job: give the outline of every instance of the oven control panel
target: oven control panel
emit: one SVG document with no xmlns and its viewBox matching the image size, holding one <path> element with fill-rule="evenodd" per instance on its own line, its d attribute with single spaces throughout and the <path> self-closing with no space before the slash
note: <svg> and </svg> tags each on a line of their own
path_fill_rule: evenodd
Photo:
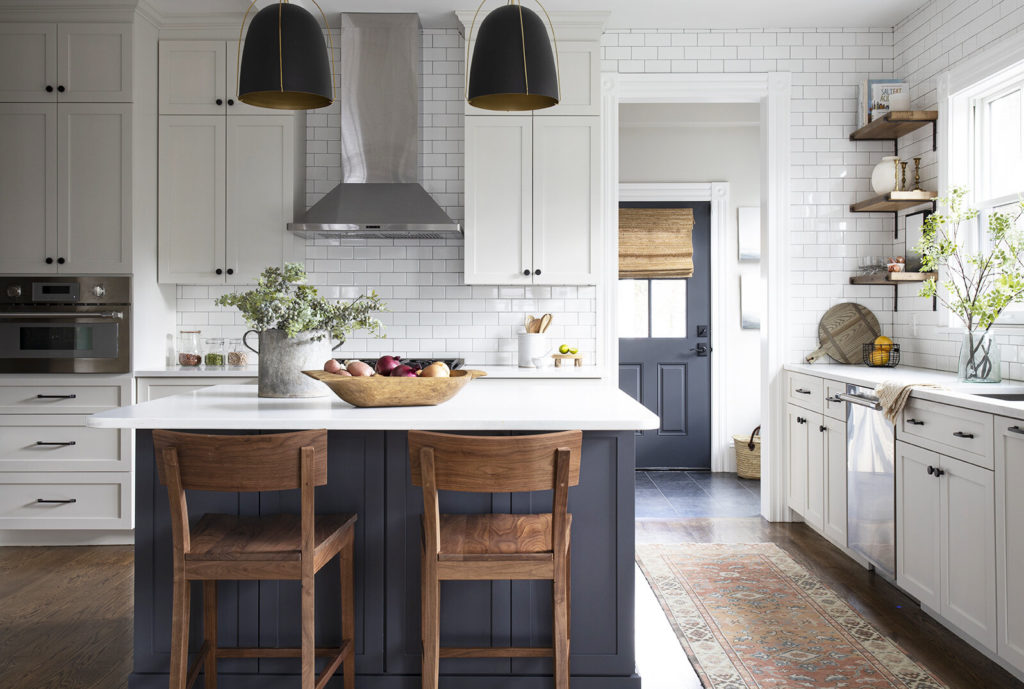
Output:
<svg viewBox="0 0 1024 689">
<path fill-rule="evenodd" d="M 130 303 L 130 278 L 126 276 L 44 276 L 40 277 L 0 276 L 0 304 L 29 306 L 36 305 L 117 304 L 126 305 Z"/>
</svg>

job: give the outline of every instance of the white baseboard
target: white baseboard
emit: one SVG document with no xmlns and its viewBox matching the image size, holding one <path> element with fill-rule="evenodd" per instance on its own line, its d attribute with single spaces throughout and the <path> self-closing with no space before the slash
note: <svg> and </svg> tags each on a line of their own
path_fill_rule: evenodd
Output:
<svg viewBox="0 0 1024 689">
<path fill-rule="evenodd" d="M 0 546 L 55 546 L 134 545 L 134 530 L 120 530 L 116 531 L 100 530 L 0 530 Z"/>
</svg>

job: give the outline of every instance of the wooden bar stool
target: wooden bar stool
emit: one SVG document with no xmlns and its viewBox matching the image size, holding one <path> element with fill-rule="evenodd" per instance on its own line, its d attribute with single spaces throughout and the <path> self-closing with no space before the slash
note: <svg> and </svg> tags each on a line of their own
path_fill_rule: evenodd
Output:
<svg viewBox="0 0 1024 689">
<path fill-rule="evenodd" d="M 327 430 L 261 435 L 230 436 L 194 434 L 154 430 L 153 439 L 161 483 L 167 486 L 171 513 L 173 548 L 173 593 L 170 689 L 189 689 L 203 667 L 206 689 L 216 689 L 216 662 L 217 658 L 301 657 L 302 689 L 321 689 L 343 663 L 345 689 L 355 689 L 353 555 L 355 514 L 314 515 L 314 487 L 327 484 Z M 301 580 L 301 648 L 222 648 L 217 645 L 217 580 Z M 185 490 L 237 492 L 301 490 L 301 515 L 242 517 L 219 514 L 204 514 L 194 529 L 190 529 Z M 340 559 L 342 642 L 340 648 L 316 649 L 314 643 L 314 575 L 337 554 Z M 188 666 L 190 587 L 193 580 L 203 580 L 203 643 L 193 667 Z M 319 678 L 314 674 L 316 655 L 330 658 Z"/>
<path fill-rule="evenodd" d="M 554 657 L 555 688 L 569 688 L 570 546 L 571 516 L 567 511 L 568 488 L 579 484 L 582 432 L 576 431 L 513 437 L 481 437 L 413 431 L 408 432 L 412 482 L 422 487 L 424 503 L 421 580 L 423 658 L 422 663 L 422 689 L 437 689 L 439 677 L 439 658 Z M 553 647 L 440 647 L 440 580 L 528 580 L 552 580 L 553 597 Z M 552 513 L 519 515 L 505 514 L 439 514 L 438 490 L 491 493 L 553 490 Z"/>
</svg>

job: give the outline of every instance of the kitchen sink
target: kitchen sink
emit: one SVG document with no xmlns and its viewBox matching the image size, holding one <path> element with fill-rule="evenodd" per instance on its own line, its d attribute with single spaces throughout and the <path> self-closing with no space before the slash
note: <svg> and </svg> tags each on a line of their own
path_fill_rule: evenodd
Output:
<svg viewBox="0 0 1024 689">
<path fill-rule="evenodd" d="M 1024 401 L 1024 393 L 989 393 L 987 394 L 975 394 L 975 396 L 1006 401 L 1020 402 Z"/>
</svg>

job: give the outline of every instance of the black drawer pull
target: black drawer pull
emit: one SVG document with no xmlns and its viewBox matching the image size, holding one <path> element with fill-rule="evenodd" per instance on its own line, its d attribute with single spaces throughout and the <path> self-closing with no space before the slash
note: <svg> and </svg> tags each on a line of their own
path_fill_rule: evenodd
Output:
<svg viewBox="0 0 1024 689">
<path fill-rule="evenodd" d="M 953 433 L 953 435 L 958 438 L 971 439 L 975 437 L 973 433 L 966 433 L 959 431 Z"/>
<path fill-rule="evenodd" d="M 925 425 L 925 421 L 921 421 L 912 418 L 907 420 L 907 423 L 917 426 L 921 426 Z"/>
<path fill-rule="evenodd" d="M 78 395 L 74 394 L 56 395 L 37 394 L 37 399 L 76 399 Z"/>
<path fill-rule="evenodd" d="M 1012 426 L 1007 429 L 1007 431 L 1019 434 L 1024 434 L 1024 427 L 1018 426 Z"/>
<path fill-rule="evenodd" d="M 812 394 L 810 390 L 806 390 L 801 388 L 797 388 L 795 391 L 796 393 L 808 395 Z"/>
<path fill-rule="evenodd" d="M 74 446 L 78 443 L 75 441 L 55 442 L 41 441 L 36 441 L 36 446 Z"/>
<path fill-rule="evenodd" d="M 43 499 L 41 498 L 36 501 L 37 503 L 58 504 L 68 504 L 75 503 L 78 501 L 75 498 L 59 500 L 55 499 Z"/>
<path fill-rule="evenodd" d="M 838 394 L 834 395 L 834 396 L 826 398 L 826 403 L 843 403 L 843 400 L 842 400 L 838 398 Z"/>
</svg>

